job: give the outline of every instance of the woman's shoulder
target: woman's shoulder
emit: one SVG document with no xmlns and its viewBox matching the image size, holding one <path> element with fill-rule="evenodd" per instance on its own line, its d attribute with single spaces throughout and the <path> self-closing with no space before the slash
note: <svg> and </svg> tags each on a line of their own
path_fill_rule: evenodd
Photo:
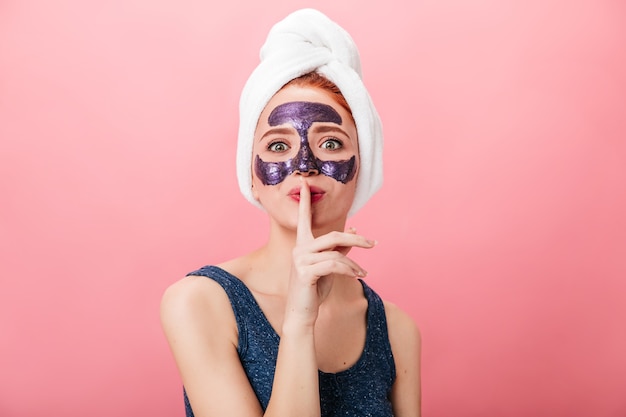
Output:
<svg viewBox="0 0 626 417">
<path fill-rule="evenodd" d="M 185 303 L 186 304 L 204 304 L 209 300 L 218 296 L 220 287 L 218 283 L 206 276 L 202 276 L 192 273 L 169 285 L 165 290 L 161 301 L 167 304 Z"/>
<path fill-rule="evenodd" d="M 415 337 L 419 337 L 419 328 L 411 315 L 395 304 L 388 300 L 383 300 L 383 304 L 385 307 L 385 315 L 387 318 L 387 325 L 390 331 L 396 331 L 400 333 L 408 332 Z"/>
<path fill-rule="evenodd" d="M 421 343 L 421 336 L 419 328 L 412 316 L 395 304 L 387 300 L 383 300 L 387 322 L 389 337 L 393 352 L 411 347 L 418 350 Z"/>
<path fill-rule="evenodd" d="M 225 294 L 216 278 L 226 276 L 238 277 L 238 271 L 242 269 L 243 257 L 229 260 L 216 264 L 207 265 L 197 269 L 189 274 L 168 286 L 165 291 L 162 299 L 165 304 L 178 303 L 205 304 L 213 300 L 213 298 L 223 299 Z"/>
<path fill-rule="evenodd" d="M 219 328 L 228 332 L 236 326 L 234 315 L 227 295 L 219 283 L 208 277 L 192 274 L 182 278 L 168 286 L 162 295 L 160 309 L 161 321 L 166 334 L 171 334 L 189 331 L 214 331 Z"/>
</svg>

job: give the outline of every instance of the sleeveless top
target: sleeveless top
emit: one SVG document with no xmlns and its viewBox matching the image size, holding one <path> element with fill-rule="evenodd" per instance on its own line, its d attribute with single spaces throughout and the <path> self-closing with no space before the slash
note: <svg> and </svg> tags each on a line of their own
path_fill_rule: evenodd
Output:
<svg viewBox="0 0 626 417">
<path fill-rule="evenodd" d="M 361 279 L 364 295 L 368 299 L 366 338 L 364 349 L 360 357 L 353 366 L 337 373 L 326 373 L 319 370 L 319 377 L 321 412 L 321 417 L 364 417 L 393 417 L 390 395 L 391 388 L 395 380 L 396 370 L 388 336 L 387 323 L 382 299 Z M 263 409 L 267 407 L 271 393 L 280 338 L 267 319 L 250 290 L 240 279 L 218 267 L 206 266 L 187 275 L 203 276 L 212 279 L 221 285 L 227 294 L 233 309 L 238 329 L 238 354 L 249 381 Z M 193 412 L 185 391 L 184 400 L 187 417 L 194 417 Z"/>
</svg>

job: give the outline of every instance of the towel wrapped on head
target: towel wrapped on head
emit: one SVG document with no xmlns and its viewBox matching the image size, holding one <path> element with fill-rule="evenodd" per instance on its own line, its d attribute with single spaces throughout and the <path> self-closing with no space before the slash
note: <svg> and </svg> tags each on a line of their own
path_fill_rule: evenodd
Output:
<svg viewBox="0 0 626 417">
<path fill-rule="evenodd" d="M 260 114 L 273 95 L 291 80 L 313 71 L 318 72 L 337 85 L 351 109 L 358 133 L 360 165 L 357 181 L 355 199 L 348 215 L 356 213 L 383 184 L 382 159 L 383 138 L 380 118 L 362 81 L 360 58 L 356 45 L 350 35 L 341 27 L 319 11 L 311 9 L 303 9 L 292 13 L 272 27 L 260 52 L 261 62 L 251 75 L 244 87 L 240 100 L 240 119 L 237 154 L 237 170 L 239 185 L 242 193 L 254 205 L 261 207 L 252 194 L 252 151 L 254 134 Z"/>
</svg>

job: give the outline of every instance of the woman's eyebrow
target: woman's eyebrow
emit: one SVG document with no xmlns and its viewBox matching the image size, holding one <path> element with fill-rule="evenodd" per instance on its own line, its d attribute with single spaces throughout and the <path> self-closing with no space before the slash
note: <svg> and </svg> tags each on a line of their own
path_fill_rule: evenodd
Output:
<svg viewBox="0 0 626 417">
<path fill-rule="evenodd" d="M 350 136 L 342 129 L 337 126 L 327 125 L 315 125 L 310 128 L 312 133 L 331 133 L 335 132 L 336 133 L 340 133 L 346 136 L 346 138 Z"/>
<path fill-rule="evenodd" d="M 263 140 L 266 137 L 272 135 L 286 135 L 297 134 L 296 130 L 294 128 L 286 127 L 278 127 L 276 128 L 272 128 L 265 132 L 259 139 L 259 141 Z"/>
</svg>

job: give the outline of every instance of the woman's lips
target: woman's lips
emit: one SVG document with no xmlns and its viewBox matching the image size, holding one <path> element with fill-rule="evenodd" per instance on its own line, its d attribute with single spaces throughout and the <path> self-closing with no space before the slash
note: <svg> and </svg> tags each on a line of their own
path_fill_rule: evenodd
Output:
<svg viewBox="0 0 626 417">
<path fill-rule="evenodd" d="M 311 197 L 311 203 L 315 203 L 321 200 L 324 196 L 325 192 L 321 188 L 313 186 L 309 186 Z M 298 202 L 300 201 L 300 187 L 296 187 L 290 191 L 288 195 L 293 199 Z"/>
</svg>

